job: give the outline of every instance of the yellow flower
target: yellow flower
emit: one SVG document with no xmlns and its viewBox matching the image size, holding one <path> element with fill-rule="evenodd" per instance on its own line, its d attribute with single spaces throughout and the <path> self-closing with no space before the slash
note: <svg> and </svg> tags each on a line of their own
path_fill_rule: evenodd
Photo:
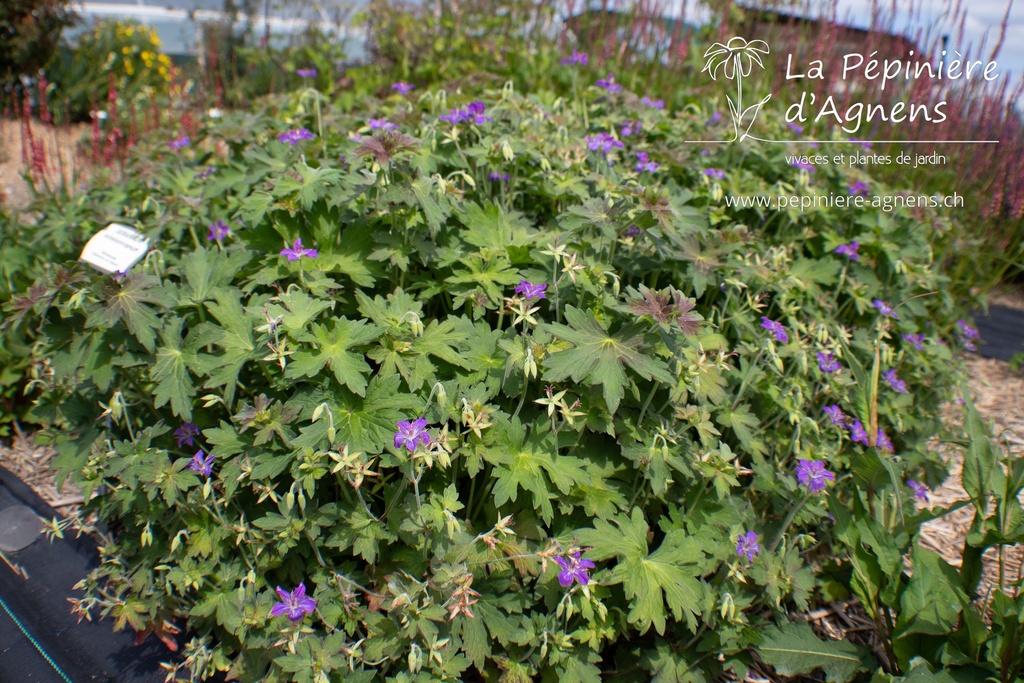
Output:
<svg viewBox="0 0 1024 683">
<path fill-rule="evenodd" d="M 123 46 L 121 50 L 122 54 L 127 55 L 131 53 L 131 50 L 129 46 Z"/>
<path fill-rule="evenodd" d="M 124 65 L 126 73 L 130 76 L 134 74 L 134 68 L 131 61 L 125 59 Z"/>
</svg>

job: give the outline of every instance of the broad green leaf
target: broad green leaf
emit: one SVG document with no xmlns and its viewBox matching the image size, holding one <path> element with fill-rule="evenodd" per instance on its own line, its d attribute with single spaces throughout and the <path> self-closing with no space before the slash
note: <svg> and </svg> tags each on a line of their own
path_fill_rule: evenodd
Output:
<svg viewBox="0 0 1024 683">
<path fill-rule="evenodd" d="M 123 322 L 129 331 L 143 346 L 146 350 L 152 353 L 155 348 L 156 332 L 161 325 L 155 310 L 148 303 L 161 307 L 169 307 L 175 304 L 174 296 L 164 286 L 163 282 L 158 277 L 142 274 L 130 274 L 120 283 L 106 281 L 99 291 L 101 299 L 104 303 L 99 311 L 89 316 L 87 327 L 111 327 L 119 320 Z"/>
<path fill-rule="evenodd" d="M 781 627 L 773 626 L 766 629 L 761 645 L 756 650 L 761 659 L 784 677 L 809 674 L 819 667 L 824 671 L 828 683 L 845 683 L 853 679 L 857 672 L 868 670 L 867 649 L 845 642 L 820 640 L 806 623 L 791 622 Z"/>
<path fill-rule="evenodd" d="M 571 378 L 573 382 L 603 386 L 604 397 L 610 413 L 614 415 L 624 394 L 624 389 L 628 381 L 624 367 L 628 367 L 645 379 L 674 385 L 675 379 L 668 371 L 664 362 L 653 356 L 644 340 L 644 327 L 638 324 L 632 324 L 624 327 L 614 334 L 610 334 L 597 319 L 593 312 L 567 306 L 564 314 L 569 325 L 544 323 L 542 328 L 556 337 L 574 344 L 573 348 L 553 353 L 544 360 L 546 380 L 559 381 Z"/>
<path fill-rule="evenodd" d="M 196 362 L 195 349 L 184 349 L 180 334 L 185 319 L 178 317 L 169 320 L 168 324 L 161 332 L 162 345 L 156 351 L 156 361 L 151 370 L 151 379 L 157 383 L 154 393 L 154 407 L 158 408 L 170 402 L 173 414 L 189 422 L 192 417 L 192 399 L 195 395 L 196 391 L 187 366 Z"/>
<path fill-rule="evenodd" d="M 326 325 L 314 324 L 311 333 L 302 336 L 301 341 L 313 344 L 313 349 L 298 351 L 293 355 L 285 373 L 286 378 L 313 377 L 328 364 L 338 382 L 345 385 L 354 393 L 360 396 L 364 395 L 367 382 L 366 377 L 372 370 L 365 360 L 363 353 L 352 353 L 350 349 L 367 344 L 377 338 L 383 332 L 380 328 L 362 320 L 351 321 L 343 317 L 332 321 Z"/>
<path fill-rule="evenodd" d="M 351 451 L 364 451 L 370 453 L 379 453 L 387 443 L 392 442 L 398 421 L 414 419 L 422 409 L 422 400 L 407 392 L 398 390 L 402 379 L 396 374 L 385 376 L 379 373 L 372 378 L 367 386 L 365 398 L 344 391 L 340 392 L 337 405 L 331 405 L 337 434 L 337 443 L 348 443 Z"/>
<path fill-rule="evenodd" d="M 666 604 L 676 620 L 685 619 L 691 631 L 696 628 L 703 588 L 697 578 L 700 574 L 697 564 L 704 559 L 701 543 L 680 529 L 673 529 L 666 534 L 658 550 L 648 555 L 647 536 L 649 528 L 641 508 L 634 507 L 630 517 L 621 514 L 609 521 L 597 519 L 593 529 L 584 529 L 579 534 L 580 543 L 591 548 L 585 556 L 597 561 L 618 558 L 607 585 L 622 583 L 626 597 L 630 602 L 629 622 L 637 625 L 642 635 L 653 625 L 659 634 L 664 634 L 667 614 Z"/>
</svg>

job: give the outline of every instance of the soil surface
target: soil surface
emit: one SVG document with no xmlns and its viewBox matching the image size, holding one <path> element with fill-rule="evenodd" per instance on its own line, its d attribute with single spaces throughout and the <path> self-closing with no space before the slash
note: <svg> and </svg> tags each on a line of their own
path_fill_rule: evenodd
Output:
<svg viewBox="0 0 1024 683">
<path fill-rule="evenodd" d="M 45 170 L 39 181 L 53 189 L 61 186 L 74 187 L 74 183 L 81 175 L 86 166 L 85 159 L 78 152 L 78 143 L 89 135 L 90 128 L 88 124 L 77 124 L 55 127 L 33 120 L 31 124 L 31 138 L 42 145 L 43 157 L 40 161 Z M 32 196 L 30 186 L 24 177 L 24 171 L 32 167 L 32 151 L 27 131 L 22 121 L 0 118 L 0 203 L 20 209 L 26 207 Z"/>
</svg>

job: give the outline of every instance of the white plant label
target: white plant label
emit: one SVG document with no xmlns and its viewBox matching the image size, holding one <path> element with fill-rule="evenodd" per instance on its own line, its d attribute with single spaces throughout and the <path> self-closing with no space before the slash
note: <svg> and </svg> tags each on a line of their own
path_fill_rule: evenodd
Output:
<svg viewBox="0 0 1024 683">
<path fill-rule="evenodd" d="M 126 271 L 144 257 L 149 248 L 149 240 L 136 230 L 126 225 L 113 223 L 97 233 L 87 242 L 79 259 L 105 273 L 111 274 Z"/>
</svg>

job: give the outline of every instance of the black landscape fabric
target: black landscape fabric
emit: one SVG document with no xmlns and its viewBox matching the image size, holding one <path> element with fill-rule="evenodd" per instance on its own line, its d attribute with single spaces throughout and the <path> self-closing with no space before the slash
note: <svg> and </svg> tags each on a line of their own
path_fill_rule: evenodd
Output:
<svg viewBox="0 0 1024 683">
<path fill-rule="evenodd" d="M 77 620 L 67 599 L 77 595 L 71 588 L 98 564 L 98 552 L 92 540 L 69 532 L 63 540 L 48 541 L 43 535 L 24 550 L 6 555 L 9 560 L 25 569 L 30 578 L 24 579 L 0 561 L 0 598 L 72 683 L 162 683 L 165 673 L 159 666 L 159 662 L 175 659 L 174 655 L 152 635 L 139 647 L 131 630 L 113 632 L 111 619 Z M 65 680 L 46 660 L 5 610 L 0 609 L 0 683 L 59 683 Z M 13 474 L 0 467 L 0 510 L 16 505 L 27 505 L 46 520 L 58 515 L 50 507 Z"/>
</svg>

